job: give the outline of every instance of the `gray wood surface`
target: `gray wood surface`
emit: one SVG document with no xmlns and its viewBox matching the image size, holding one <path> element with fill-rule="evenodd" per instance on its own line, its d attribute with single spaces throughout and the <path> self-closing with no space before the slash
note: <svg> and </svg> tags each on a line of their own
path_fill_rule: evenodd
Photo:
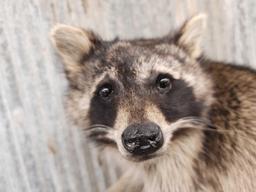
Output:
<svg viewBox="0 0 256 192">
<path fill-rule="evenodd" d="M 49 37 L 49 30 L 56 23 L 63 23 L 92 28 L 105 39 L 111 39 L 117 36 L 122 38 L 145 37 L 154 37 L 163 35 L 172 29 L 176 29 L 188 17 L 198 12 L 204 12 L 208 14 L 208 26 L 204 41 L 204 51 L 212 58 L 238 63 L 256 68 L 255 58 L 256 54 L 255 48 L 256 44 L 256 0 L 250 0 L 150 0 L 1 0 L 0 5 L 0 160 L 0 192 L 98 192 L 105 191 L 106 186 L 118 179 L 114 168 L 107 158 L 103 163 L 109 166 L 100 166 L 97 159 L 97 152 L 87 143 L 82 132 L 67 120 L 63 107 L 63 97 L 65 93 L 67 83 L 65 79 L 60 61 L 50 44 Z"/>
</svg>

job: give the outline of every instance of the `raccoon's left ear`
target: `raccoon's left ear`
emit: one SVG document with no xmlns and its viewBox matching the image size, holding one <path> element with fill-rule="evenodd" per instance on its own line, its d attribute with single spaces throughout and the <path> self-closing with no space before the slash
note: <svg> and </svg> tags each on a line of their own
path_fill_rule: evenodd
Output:
<svg viewBox="0 0 256 192">
<path fill-rule="evenodd" d="M 65 69 L 70 72 L 79 70 L 79 65 L 84 57 L 89 54 L 91 53 L 91 52 L 100 41 L 100 38 L 97 36 L 92 32 L 84 29 L 70 26 L 62 24 L 57 24 L 51 31 L 51 39 L 61 57 L 63 58 L 65 65 Z"/>
<path fill-rule="evenodd" d="M 193 17 L 189 20 L 184 23 L 180 30 L 175 37 L 175 43 L 187 51 L 191 57 L 196 58 L 200 57 L 202 53 L 201 44 L 202 36 L 206 28 L 207 15 L 206 17 L 206 15 L 202 13 L 203 14 L 199 14 Z"/>
</svg>

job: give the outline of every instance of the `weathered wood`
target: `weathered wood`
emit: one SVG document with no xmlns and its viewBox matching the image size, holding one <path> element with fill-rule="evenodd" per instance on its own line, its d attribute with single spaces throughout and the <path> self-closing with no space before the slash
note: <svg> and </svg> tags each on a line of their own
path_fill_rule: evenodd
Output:
<svg viewBox="0 0 256 192">
<path fill-rule="evenodd" d="M 204 50 L 210 57 L 250 66 L 256 68 L 255 58 L 256 54 L 255 48 L 256 42 L 254 34 L 256 30 L 256 2 L 252 0 L 242 0 L 238 1 L 224 0 L 134 0 L 127 1 L 114 0 L 2 0 L 0 8 L 0 152 L 0 192 L 46 192 L 56 191 L 79 192 L 83 191 L 90 192 L 105 191 L 106 186 L 113 182 L 117 176 L 110 162 L 105 160 L 106 165 L 102 170 L 97 160 L 97 154 L 86 142 L 82 132 L 78 129 L 72 126 L 65 116 L 63 102 L 66 86 L 66 81 L 62 71 L 62 66 L 49 41 L 49 30 L 56 23 L 63 23 L 92 28 L 105 39 L 111 39 L 117 36 L 124 38 L 161 36 L 170 30 L 175 29 L 188 17 L 198 12 L 205 12 L 209 15 L 208 26 L 204 42 Z"/>
</svg>

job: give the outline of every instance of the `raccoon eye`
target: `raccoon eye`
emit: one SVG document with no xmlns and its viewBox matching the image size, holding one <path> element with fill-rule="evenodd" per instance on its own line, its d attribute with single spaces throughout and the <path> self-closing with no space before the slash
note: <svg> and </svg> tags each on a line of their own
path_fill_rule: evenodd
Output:
<svg viewBox="0 0 256 192">
<path fill-rule="evenodd" d="M 158 76 L 157 79 L 156 83 L 157 85 L 157 89 L 162 93 L 163 93 L 170 90 L 172 85 L 171 84 L 171 78 L 167 75 L 162 74 Z"/>
<path fill-rule="evenodd" d="M 100 87 L 98 91 L 98 95 L 102 98 L 106 99 L 106 98 L 110 97 L 110 96 L 113 92 L 113 88 L 111 84 L 104 84 L 104 85 Z"/>
</svg>

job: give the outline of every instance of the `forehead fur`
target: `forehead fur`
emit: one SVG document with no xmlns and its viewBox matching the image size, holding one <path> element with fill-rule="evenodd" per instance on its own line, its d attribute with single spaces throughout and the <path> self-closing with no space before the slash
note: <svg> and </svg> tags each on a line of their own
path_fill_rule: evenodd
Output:
<svg viewBox="0 0 256 192">
<path fill-rule="evenodd" d="M 174 44 L 166 43 L 153 40 L 149 45 L 149 40 L 145 40 L 144 43 L 141 39 L 139 45 L 134 41 L 122 41 L 116 42 L 108 46 L 108 48 L 103 51 L 96 53 L 92 58 L 91 62 L 100 63 L 100 67 L 94 64 L 93 67 L 97 70 L 98 74 L 108 71 L 116 72 L 115 73 L 116 76 L 120 75 L 131 76 L 137 76 L 137 77 L 149 75 L 151 71 L 168 72 L 176 78 L 180 78 L 177 72 L 185 67 L 189 67 L 189 65 L 192 65 L 196 62 L 188 56 L 184 51 Z M 88 63 L 88 60 L 84 61 Z M 198 67 L 195 64 L 194 67 Z M 167 67 L 169 69 L 166 71 Z"/>
</svg>

